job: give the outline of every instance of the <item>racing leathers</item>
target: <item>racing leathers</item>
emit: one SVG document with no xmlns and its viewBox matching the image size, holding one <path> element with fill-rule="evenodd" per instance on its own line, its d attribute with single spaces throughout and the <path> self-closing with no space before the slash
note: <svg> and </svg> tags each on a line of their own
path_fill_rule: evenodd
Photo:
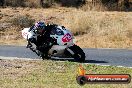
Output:
<svg viewBox="0 0 132 88">
<path fill-rule="evenodd" d="M 34 30 L 34 26 L 31 27 L 29 31 L 30 33 L 31 31 L 32 35 L 29 35 L 28 38 L 28 43 L 27 48 L 28 48 L 32 47 L 31 43 L 34 43 L 36 46 L 36 50 L 38 50 L 38 53 L 42 58 L 45 57 L 47 58 L 48 56 L 48 52 L 49 50 L 55 42 L 55 39 L 52 39 L 50 36 L 51 30 L 58 25 L 54 24 L 51 24 L 53 25 L 48 24 L 50 25 L 46 25 L 45 28 L 46 32 L 45 30 L 41 35 L 36 33 Z"/>
</svg>

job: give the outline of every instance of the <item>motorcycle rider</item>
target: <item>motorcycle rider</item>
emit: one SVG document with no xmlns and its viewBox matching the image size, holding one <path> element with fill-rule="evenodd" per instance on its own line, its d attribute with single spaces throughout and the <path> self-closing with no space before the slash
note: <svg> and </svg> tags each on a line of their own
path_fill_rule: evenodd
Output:
<svg viewBox="0 0 132 88">
<path fill-rule="evenodd" d="M 54 42 L 55 44 L 55 39 L 53 39 L 50 37 L 50 33 L 52 29 L 53 28 L 57 26 L 58 25 L 54 24 L 50 25 L 51 24 L 45 25 L 45 23 L 43 22 L 37 22 L 32 26 L 30 27 L 29 32 L 32 32 L 32 35 L 27 36 L 27 42 L 28 40 L 27 48 L 31 48 L 32 46 L 31 42 L 32 44 L 33 42 L 36 46 L 36 49 L 34 50 L 37 50 L 37 54 L 43 58 L 44 57 L 48 58 L 46 57 L 48 57 L 48 52 L 51 47 Z"/>
</svg>

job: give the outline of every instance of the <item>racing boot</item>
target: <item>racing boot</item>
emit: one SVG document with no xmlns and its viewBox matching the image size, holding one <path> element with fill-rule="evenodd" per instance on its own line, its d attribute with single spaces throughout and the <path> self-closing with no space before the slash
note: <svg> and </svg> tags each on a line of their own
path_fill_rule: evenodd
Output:
<svg viewBox="0 0 132 88">
<path fill-rule="evenodd" d="M 40 47 L 36 47 L 37 53 L 35 53 L 43 59 L 47 59 L 51 57 L 48 57 L 48 51 L 45 47 L 39 46 Z"/>
</svg>

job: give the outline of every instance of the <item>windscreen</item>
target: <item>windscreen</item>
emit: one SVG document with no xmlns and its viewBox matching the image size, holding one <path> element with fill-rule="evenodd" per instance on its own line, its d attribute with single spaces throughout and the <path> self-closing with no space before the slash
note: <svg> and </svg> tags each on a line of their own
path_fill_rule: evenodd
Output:
<svg viewBox="0 0 132 88">
<path fill-rule="evenodd" d="M 56 27 L 52 29 L 51 34 L 52 35 L 56 35 L 54 34 L 59 35 L 64 35 L 64 33 L 60 28 L 56 28 Z"/>
</svg>

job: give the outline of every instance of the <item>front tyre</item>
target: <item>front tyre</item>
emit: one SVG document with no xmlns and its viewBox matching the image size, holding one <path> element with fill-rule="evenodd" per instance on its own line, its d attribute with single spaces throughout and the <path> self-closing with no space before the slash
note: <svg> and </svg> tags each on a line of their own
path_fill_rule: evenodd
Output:
<svg viewBox="0 0 132 88">
<path fill-rule="evenodd" d="M 74 45 L 69 47 L 65 50 L 65 54 L 68 55 L 69 55 L 77 61 L 82 62 L 86 61 L 85 60 L 85 54 L 82 49 L 78 46 L 76 45 Z"/>
</svg>

